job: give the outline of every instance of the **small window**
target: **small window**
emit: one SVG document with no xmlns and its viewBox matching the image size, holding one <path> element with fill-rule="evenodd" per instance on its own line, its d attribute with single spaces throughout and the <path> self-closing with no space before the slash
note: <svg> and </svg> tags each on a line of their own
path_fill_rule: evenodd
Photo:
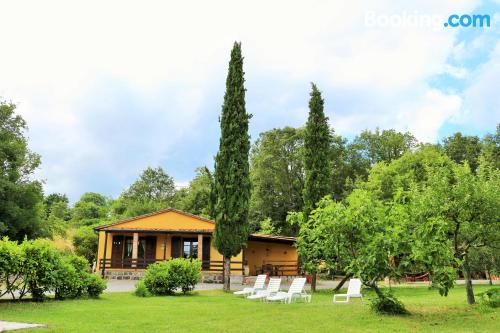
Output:
<svg viewBox="0 0 500 333">
<path fill-rule="evenodd" d="M 198 243 L 197 239 L 183 239 L 183 257 L 186 258 L 192 258 L 196 259 L 198 256 Z"/>
</svg>

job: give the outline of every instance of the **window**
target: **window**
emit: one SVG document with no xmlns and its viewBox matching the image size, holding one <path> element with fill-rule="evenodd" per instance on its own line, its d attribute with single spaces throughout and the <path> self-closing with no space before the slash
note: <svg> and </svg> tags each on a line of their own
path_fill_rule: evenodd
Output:
<svg viewBox="0 0 500 333">
<path fill-rule="evenodd" d="M 195 258 L 195 260 L 198 256 L 198 243 L 197 239 L 183 239 L 183 257 L 186 258 Z"/>
</svg>

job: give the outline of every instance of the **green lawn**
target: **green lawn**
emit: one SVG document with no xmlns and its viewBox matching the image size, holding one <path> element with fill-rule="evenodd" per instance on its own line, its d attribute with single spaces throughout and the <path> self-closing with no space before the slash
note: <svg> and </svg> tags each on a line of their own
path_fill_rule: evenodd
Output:
<svg viewBox="0 0 500 333">
<path fill-rule="evenodd" d="M 367 299 L 363 302 L 355 300 L 348 304 L 331 304 L 331 292 L 322 291 L 313 295 L 312 304 L 296 303 L 290 305 L 253 302 L 217 291 L 209 291 L 197 292 L 189 296 L 182 296 L 139 298 L 129 293 L 106 293 L 99 300 L 49 301 L 42 303 L 18 303 L 0 302 L 0 320 L 42 323 L 48 324 L 48 328 L 39 331 L 62 332 L 258 332 L 412 332 L 418 331 L 431 332 L 500 332 L 499 310 L 486 309 L 481 306 L 469 306 L 465 304 L 465 293 L 463 287 L 454 288 L 448 297 L 440 297 L 436 291 L 430 291 L 425 287 L 395 288 L 396 293 L 413 314 L 405 317 L 392 317 L 373 314 L 369 308 Z M 475 292 L 486 290 L 488 286 L 475 286 Z M 365 291 L 366 296 L 371 297 L 370 293 Z"/>
</svg>

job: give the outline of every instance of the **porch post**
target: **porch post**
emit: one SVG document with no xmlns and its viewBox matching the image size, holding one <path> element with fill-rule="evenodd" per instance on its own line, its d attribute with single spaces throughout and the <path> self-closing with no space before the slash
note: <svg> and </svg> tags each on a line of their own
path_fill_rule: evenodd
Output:
<svg viewBox="0 0 500 333">
<path fill-rule="evenodd" d="M 104 233 L 105 237 L 104 244 L 104 248 L 102 262 L 101 273 L 101 277 L 104 278 L 105 274 L 106 259 L 107 245 L 108 232 L 106 230 Z M 100 259 L 98 258 L 97 258 L 98 260 Z"/>
<path fill-rule="evenodd" d="M 138 248 L 138 233 L 133 233 L 132 253 L 132 267 L 137 267 Z"/>
<path fill-rule="evenodd" d="M 203 260 L 202 256 L 203 250 L 203 236 L 202 234 L 198 234 L 198 241 L 197 256 L 199 260 Z"/>
</svg>

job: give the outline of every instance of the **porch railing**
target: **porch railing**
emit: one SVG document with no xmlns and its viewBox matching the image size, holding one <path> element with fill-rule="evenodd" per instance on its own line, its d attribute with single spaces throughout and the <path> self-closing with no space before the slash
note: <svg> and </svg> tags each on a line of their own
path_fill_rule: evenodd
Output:
<svg viewBox="0 0 500 333">
<path fill-rule="evenodd" d="M 256 274 L 267 274 L 273 276 L 299 275 L 299 266 L 297 260 L 264 260 L 262 266 L 255 266 Z"/>
<path fill-rule="evenodd" d="M 145 259 L 141 258 L 133 259 L 114 259 L 108 258 L 106 259 L 100 259 L 100 266 L 101 270 L 104 266 L 105 269 L 113 268 L 124 269 L 144 269 L 149 265 L 162 260 L 152 259 Z"/>
<path fill-rule="evenodd" d="M 140 258 L 136 259 L 114 259 L 109 258 L 105 259 L 99 259 L 99 264 L 100 270 L 105 269 L 132 269 L 130 270 L 145 269 L 149 265 L 158 262 L 166 260 L 162 259 L 144 259 Z M 202 271 L 218 272 L 222 273 L 223 269 L 223 261 L 202 260 Z M 231 261 L 231 271 L 244 271 L 243 262 L 241 261 Z"/>
</svg>

